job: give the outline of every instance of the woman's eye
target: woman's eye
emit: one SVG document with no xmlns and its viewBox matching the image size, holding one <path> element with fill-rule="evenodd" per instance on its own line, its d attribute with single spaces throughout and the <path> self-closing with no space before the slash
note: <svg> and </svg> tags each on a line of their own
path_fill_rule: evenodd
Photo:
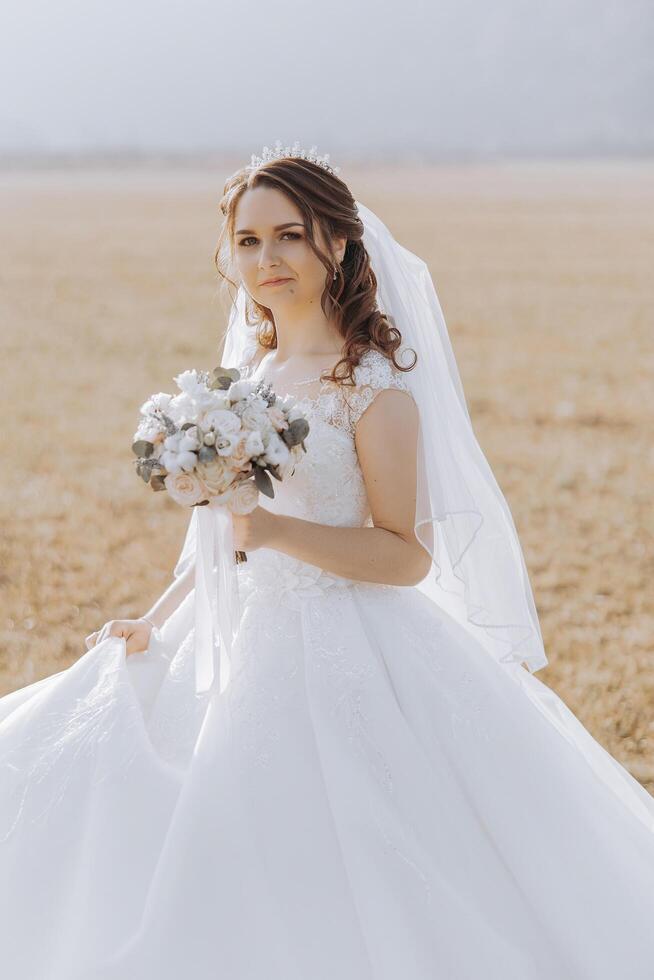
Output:
<svg viewBox="0 0 654 980">
<path fill-rule="evenodd" d="M 257 241 L 256 236 L 250 236 L 239 241 L 239 246 L 250 247 L 246 244 L 251 241 Z M 287 235 L 289 235 L 293 238 L 298 239 L 302 237 L 300 233 L 292 232 L 284 232 L 281 237 L 283 238 Z"/>
</svg>

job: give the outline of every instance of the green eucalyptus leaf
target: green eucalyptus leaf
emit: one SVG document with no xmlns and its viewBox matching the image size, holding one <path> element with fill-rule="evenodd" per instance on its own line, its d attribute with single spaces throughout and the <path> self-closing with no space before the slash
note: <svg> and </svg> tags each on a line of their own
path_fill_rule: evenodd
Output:
<svg viewBox="0 0 654 980">
<path fill-rule="evenodd" d="M 225 376 L 230 378 L 234 382 L 240 380 L 240 371 L 235 368 L 226 368 L 220 365 L 218 367 L 214 368 L 212 372 L 214 376 Z"/>
<path fill-rule="evenodd" d="M 145 483 L 149 482 L 152 472 L 152 461 L 145 459 L 139 459 L 137 462 L 137 474 L 143 479 Z"/>
<path fill-rule="evenodd" d="M 256 466 L 254 470 L 254 476 L 256 485 L 260 492 L 271 498 L 274 498 L 274 492 L 272 482 L 267 471 L 260 466 Z"/>
<path fill-rule="evenodd" d="M 281 432 L 282 437 L 286 445 L 290 447 L 301 443 L 306 437 L 309 431 L 309 425 L 306 419 L 302 418 L 298 418 L 289 424 L 289 427 Z"/>
<path fill-rule="evenodd" d="M 221 365 L 213 370 L 213 379 L 209 382 L 208 387 L 211 390 L 226 390 L 236 381 L 240 380 L 240 373 L 237 369 L 231 368 L 224 368 Z"/>
<path fill-rule="evenodd" d="M 151 442 L 146 440 L 141 439 L 136 441 L 132 445 L 132 450 L 137 456 L 146 458 L 151 456 L 155 445 Z"/>
<path fill-rule="evenodd" d="M 228 390 L 232 383 L 229 379 L 223 378 L 218 378 L 210 381 L 207 385 L 208 389 L 213 391 L 220 390 Z"/>
</svg>

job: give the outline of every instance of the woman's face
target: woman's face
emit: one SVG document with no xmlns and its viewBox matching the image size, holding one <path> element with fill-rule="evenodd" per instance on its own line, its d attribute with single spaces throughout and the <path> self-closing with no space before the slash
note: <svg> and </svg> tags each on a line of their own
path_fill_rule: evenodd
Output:
<svg viewBox="0 0 654 980">
<path fill-rule="evenodd" d="M 261 185 L 244 192 L 236 207 L 234 227 L 234 248 L 238 272 L 246 290 L 257 303 L 270 309 L 319 302 L 325 286 L 326 269 L 312 250 L 307 240 L 303 216 L 295 204 L 283 192 L 271 187 Z M 318 247 L 328 255 L 330 251 L 317 222 L 314 234 Z M 334 241 L 335 254 L 339 262 L 344 252 L 346 239 Z M 286 280 L 271 286 L 265 282 L 274 279 Z"/>
</svg>

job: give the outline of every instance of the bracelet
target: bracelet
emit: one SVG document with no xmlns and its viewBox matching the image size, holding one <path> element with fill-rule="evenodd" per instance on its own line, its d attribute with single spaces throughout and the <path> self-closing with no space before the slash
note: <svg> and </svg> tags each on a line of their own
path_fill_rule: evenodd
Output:
<svg viewBox="0 0 654 980">
<path fill-rule="evenodd" d="M 149 623 L 154 629 L 158 629 L 158 628 L 151 620 L 144 616 L 143 615 L 140 619 Z"/>
</svg>

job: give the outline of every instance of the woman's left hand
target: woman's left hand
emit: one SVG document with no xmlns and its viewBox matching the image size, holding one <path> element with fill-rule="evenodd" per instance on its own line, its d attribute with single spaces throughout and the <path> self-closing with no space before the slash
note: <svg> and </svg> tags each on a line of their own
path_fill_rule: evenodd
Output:
<svg viewBox="0 0 654 980">
<path fill-rule="evenodd" d="M 277 515 L 258 505 L 249 514 L 241 515 L 231 513 L 234 539 L 234 549 L 246 552 L 254 551 L 261 547 L 271 547 L 277 524 Z"/>
</svg>

